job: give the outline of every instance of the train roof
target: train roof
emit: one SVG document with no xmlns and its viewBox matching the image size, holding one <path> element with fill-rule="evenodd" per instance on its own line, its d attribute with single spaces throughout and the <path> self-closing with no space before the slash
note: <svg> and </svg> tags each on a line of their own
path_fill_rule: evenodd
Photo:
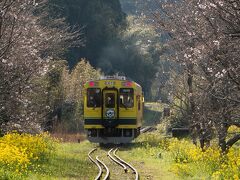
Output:
<svg viewBox="0 0 240 180">
<path fill-rule="evenodd" d="M 84 87 L 87 88 L 91 86 L 89 84 L 92 82 L 105 82 L 109 80 L 109 81 L 113 81 L 128 82 L 132 82 L 136 88 L 138 88 L 142 89 L 140 85 L 134 81 L 129 79 L 124 76 L 103 76 L 98 79 L 92 80 L 85 83 Z"/>
<path fill-rule="evenodd" d="M 101 76 L 99 80 L 130 80 L 125 77 L 126 76 L 121 76 L 116 75 L 112 76 Z"/>
</svg>

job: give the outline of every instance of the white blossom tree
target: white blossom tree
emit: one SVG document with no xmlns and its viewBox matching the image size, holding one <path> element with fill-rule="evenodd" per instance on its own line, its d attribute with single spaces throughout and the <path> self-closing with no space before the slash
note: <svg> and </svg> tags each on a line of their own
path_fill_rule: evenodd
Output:
<svg viewBox="0 0 240 180">
<path fill-rule="evenodd" d="M 190 109 L 188 115 L 191 129 L 199 135 L 202 147 L 204 146 L 204 142 L 212 132 L 212 128 L 216 129 L 218 136 L 220 146 L 224 152 L 237 141 L 240 139 L 240 134 L 237 134 L 233 137 L 227 140 L 227 130 L 232 125 L 240 126 L 240 116 L 239 112 L 240 106 L 240 67 L 239 62 L 240 52 L 239 48 L 240 34 L 240 2 L 236 0 L 184 0 L 180 1 L 156 1 L 159 7 L 159 9 L 153 13 L 155 27 L 168 37 L 168 46 L 171 50 L 168 55 L 170 59 L 174 60 L 180 63 L 187 74 L 188 94 L 188 101 Z"/>
<path fill-rule="evenodd" d="M 7 131 L 15 128 L 32 131 L 41 129 L 39 125 L 44 119 L 45 114 L 52 110 L 47 105 L 43 95 L 42 100 L 37 103 L 32 98 L 39 92 L 47 94 L 44 84 L 37 84 L 38 79 L 44 76 L 47 72 L 49 68 L 49 62 L 57 58 L 60 53 L 70 46 L 82 45 L 81 36 L 80 31 L 71 31 L 65 23 L 63 19 L 53 20 L 47 18 L 44 8 L 46 1 L 42 0 L 36 1 L 23 0 L 19 1 L 13 0 L 1 0 L 0 3 L 0 126 L 3 131 Z"/>
</svg>

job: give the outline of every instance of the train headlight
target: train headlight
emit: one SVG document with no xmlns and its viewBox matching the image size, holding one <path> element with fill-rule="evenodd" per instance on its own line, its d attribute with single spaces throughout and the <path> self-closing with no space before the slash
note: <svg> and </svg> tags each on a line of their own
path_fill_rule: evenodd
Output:
<svg viewBox="0 0 240 180">
<path fill-rule="evenodd" d="M 115 116 L 115 112 L 114 109 L 108 109 L 105 114 L 107 118 L 111 119 L 112 118 Z"/>
</svg>

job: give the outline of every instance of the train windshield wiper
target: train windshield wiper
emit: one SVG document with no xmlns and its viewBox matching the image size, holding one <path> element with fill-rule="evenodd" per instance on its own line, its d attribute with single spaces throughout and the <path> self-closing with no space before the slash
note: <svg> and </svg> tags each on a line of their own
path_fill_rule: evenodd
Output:
<svg viewBox="0 0 240 180">
<path fill-rule="evenodd" d="M 127 111 L 128 109 L 128 108 L 123 102 L 122 104 Z"/>
<path fill-rule="evenodd" d="M 97 106 L 97 104 L 94 100 L 93 105 L 93 109 L 94 111 Z"/>
</svg>

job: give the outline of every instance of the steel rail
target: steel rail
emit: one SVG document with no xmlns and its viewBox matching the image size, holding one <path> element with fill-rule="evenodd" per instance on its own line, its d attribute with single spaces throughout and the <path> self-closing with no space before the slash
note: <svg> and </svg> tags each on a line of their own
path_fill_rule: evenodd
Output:
<svg viewBox="0 0 240 180">
<path fill-rule="evenodd" d="M 108 157 L 113 161 L 123 167 L 123 168 L 126 174 L 127 172 L 127 168 L 123 163 L 112 156 L 111 153 L 112 152 L 114 148 L 113 148 L 109 150 L 108 153 Z"/>
<path fill-rule="evenodd" d="M 156 130 L 156 128 L 151 126 L 146 127 L 142 128 L 141 127 L 140 133 L 152 132 L 152 131 Z"/>
<path fill-rule="evenodd" d="M 106 174 L 104 178 L 102 179 L 104 180 L 108 180 L 110 175 L 110 172 L 108 168 L 103 162 L 104 161 L 101 161 L 98 157 L 97 155 L 96 159 L 99 163 L 103 165 L 106 170 Z"/>
<path fill-rule="evenodd" d="M 131 169 L 132 169 L 134 174 L 135 174 L 135 180 L 139 180 L 139 175 L 137 170 L 131 165 L 125 161 L 120 158 L 120 157 L 116 155 L 116 151 L 119 149 L 117 148 L 113 151 L 113 155 L 120 161 L 126 165 Z"/>
<path fill-rule="evenodd" d="M 92 153 L 98 149 L 96 148 L 92 149 L 88 154 L 88 158 L 98 167 L 99 171 L 98 175 L 95 177 L 95 180 L 100 180 L 102 173 L 103 172 L 101 167 L 98 162 L 94 160 L 91 156 L 91 152 Z"/>
<path fill-rule="evenodd" d="M 140 130 L 140 133 L 143 133 L 147 132 L 152 128 L 148 126 L 149 127 L 145 127 Z"/>
</svg>

